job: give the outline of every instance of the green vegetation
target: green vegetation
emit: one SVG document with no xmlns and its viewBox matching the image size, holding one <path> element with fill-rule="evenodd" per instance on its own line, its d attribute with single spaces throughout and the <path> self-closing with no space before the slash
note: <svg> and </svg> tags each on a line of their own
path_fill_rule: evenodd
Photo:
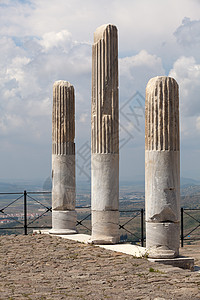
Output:
<svg viewBox="0 0 200 300">
<path fill-rule="evenodd" d="M 151 267 L 149 268 L 149 272 L 152 272 L 164 274 L 163 272 L 157 269 L 155 269 Z"/>
</svg>

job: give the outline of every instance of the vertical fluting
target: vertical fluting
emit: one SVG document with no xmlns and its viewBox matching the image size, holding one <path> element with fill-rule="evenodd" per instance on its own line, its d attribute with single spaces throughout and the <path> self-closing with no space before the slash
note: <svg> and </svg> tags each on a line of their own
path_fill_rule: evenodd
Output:
<svg viewBox="0 0 200 300">
<path fill-rule="evenodd" d="M 169 77 L 157 77 L 150 80 L 147 86 L 146 92 L 145 119 L 146 124 L 145 139 L 145 150 L 160 150 L 179 151 L 179 124 L 178 97 L 178 85 L 174 79 Z"/>
<path fill-rule="evenodd" d="M 92 153 L 119 153 L 119 145 L 118 114 L 118 55 L 117 32 L 117 28 L 112 25 L 104 25 L 97 29 L 94 35 L 94 41 L 92 53 L 93 53 L 92 60 Z"/>
<path fill-rule="evenodd" d="M 52 154 L 61 155 L 68 155 L 75 154 L 75 146 L 74 142 L 75 134 L 75 109 L 74 92 L 74 88 L 69 82 L 63 81 L 56 81 L 53 87 L 53 101 L 52 124 Z"/>
<path fill-rule="evenodd" d="M 145 117 L 145 195 L 146 217 L 146 244 L 149 251 L 149 256 L 159 258 L 177 257 L 179 250 L 180 202 L 180 162 L 179 139 L 179 94 L 177 82 L 172 77 L 154 77 L 148 82 L 146 90 Z"/>
<path fill-rule="evenodd" d="M 92 182 L 92 239 L 94 243 L 116 243 L 119 239 L 118 225 L 119 215 L 119 130 L 118 117 L 119 113 L 118 108 L 118 45 L 117 28 L 111 24 L 98 27 L 94 35 L 94 43 L 92 49 L 92 105 L 91 126 L 92 124 L 91 140 L 92 156 L 91 160 Z"/>
<path fill-rule="evenodd" d="M 75 193 L 75 145 L 74 141 L 75 135 L 75 103 L 74 88 L 68 81 L 55 81 L 53 88 L 53 100 L 52 123 L 52 210 L 52 228 L 49 233 L 65 234 L 76 233 Z"/>
</svg>

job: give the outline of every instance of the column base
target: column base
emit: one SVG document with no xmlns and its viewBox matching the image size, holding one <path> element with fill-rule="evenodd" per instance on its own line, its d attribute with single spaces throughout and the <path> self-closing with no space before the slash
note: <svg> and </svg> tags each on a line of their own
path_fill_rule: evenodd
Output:
<svg viewBox="0 0 200 300">
<path fill-rule="evenodd" d="M 120 239 L 119 232 L 119 211 L 92 211 L 92 234 L 91 238 L 89 242 L 93 244 L 114 244 L 118 243 Z"/>
<path fill-rule="evenodd" d="M 48 232 L 51 234 L 58 234 L 62 235 L 69 234 L 73 234 L 77 233 L 76 225 L 77 215 L 76 211 L 57 211 L 53 210 L 52 213 L 52 229 Z"/>
<path fill-rule="evenodd" d="M 119 238 L 117 237 L 112 237 L 104 236 L 100 237 L 100 236 L 98 237 L 91 237 L 91 238 L 88 242 L 89 244 L 100 245 L 113 245 L 119 243 Z"/>
<path fill-rule="evenodd" d="M 172 265 L 174 267 L 178 267 L 184 269 L 188 269 L 192 271 L 194 271 L 194 259 L 189 257 L 178 257 L 176 258 L 162 259 L 148 258 L 149 261 L 163 264 L 168 265 Z"/>
<path fill-rule="evenodd" d="M 146 222 L 146 247 L 149 259 L 150 258 L 162 258 L 166 259 L 175 258 L 179 256 L 180 233 L 180 226 L 179 222 L 175 223 L 167 222 L 162 223 Z"/>
</svg>

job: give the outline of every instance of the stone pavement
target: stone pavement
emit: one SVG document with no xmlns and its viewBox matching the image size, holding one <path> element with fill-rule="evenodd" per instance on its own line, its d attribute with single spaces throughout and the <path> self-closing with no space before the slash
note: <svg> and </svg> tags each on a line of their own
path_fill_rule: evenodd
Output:
<svg viewBox="0 0 200 300">
<path fill-rule="evenodd" d="M 0 299 L 42 299 L 111 299 L 177 299 L 200 299 L 200 277 L 199 268 L 194 272 L 150 262 L 144 258 L 135 258 L 132 256 L 115 252 L 91 245 L 84 244 L 54 236 L 46 235 L 31 235 L 25 236 L 21 235 L 13 236 L 0 236 Z M 190 256 L 195 258 L 195 264 L 200 266 L 199 245 L 190 246 L 186 246 L 181 250 L 181 254 Z"/>
</svg>

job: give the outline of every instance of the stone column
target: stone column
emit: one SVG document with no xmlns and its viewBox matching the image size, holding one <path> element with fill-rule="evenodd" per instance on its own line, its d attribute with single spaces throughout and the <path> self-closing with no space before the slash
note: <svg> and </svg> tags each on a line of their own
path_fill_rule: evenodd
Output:
<svg viewBox="0 0 200 300">
<path fill-rule="evenodd" d="M 117 28 L 112 24 L 100 26 L 94 34 L 94 42 L 92 50 L 92 115 L 91 119 L 92 129 L 91 145 L 92 149 L 91 162 L 91 168 L 92 216 L 92 243 L 101 244 L 117 243 L 119 240 L 119 150 L 118 97 L 118 45 Z"/>
<path fill-rule="evenodd" d="M 75 145 L 74 141 L 75 135 L 75 106 L 74 87 L 69 82 L 63 81 L 55 81 L 53 88 L 53 102 L 52 125 L 52 228 L 49 233 L 64 234 L 69 234 L 76 233 L 76 225 L 75 198 L 76 197 L 75 190 Z"/>
<path fill-rule="evenodd" d="M 154 258 L 172 258 L 177 257 L 179 253 L 180 231 L 180 162 L 179 139 L 179 95 L 177 82 L 172 77 L 154 77 L 148 82 L 146 90 L 145 117 L 145 194 L 146 216 L 146 246 L 149 253 L 149 257 Z"/>
</svg>

